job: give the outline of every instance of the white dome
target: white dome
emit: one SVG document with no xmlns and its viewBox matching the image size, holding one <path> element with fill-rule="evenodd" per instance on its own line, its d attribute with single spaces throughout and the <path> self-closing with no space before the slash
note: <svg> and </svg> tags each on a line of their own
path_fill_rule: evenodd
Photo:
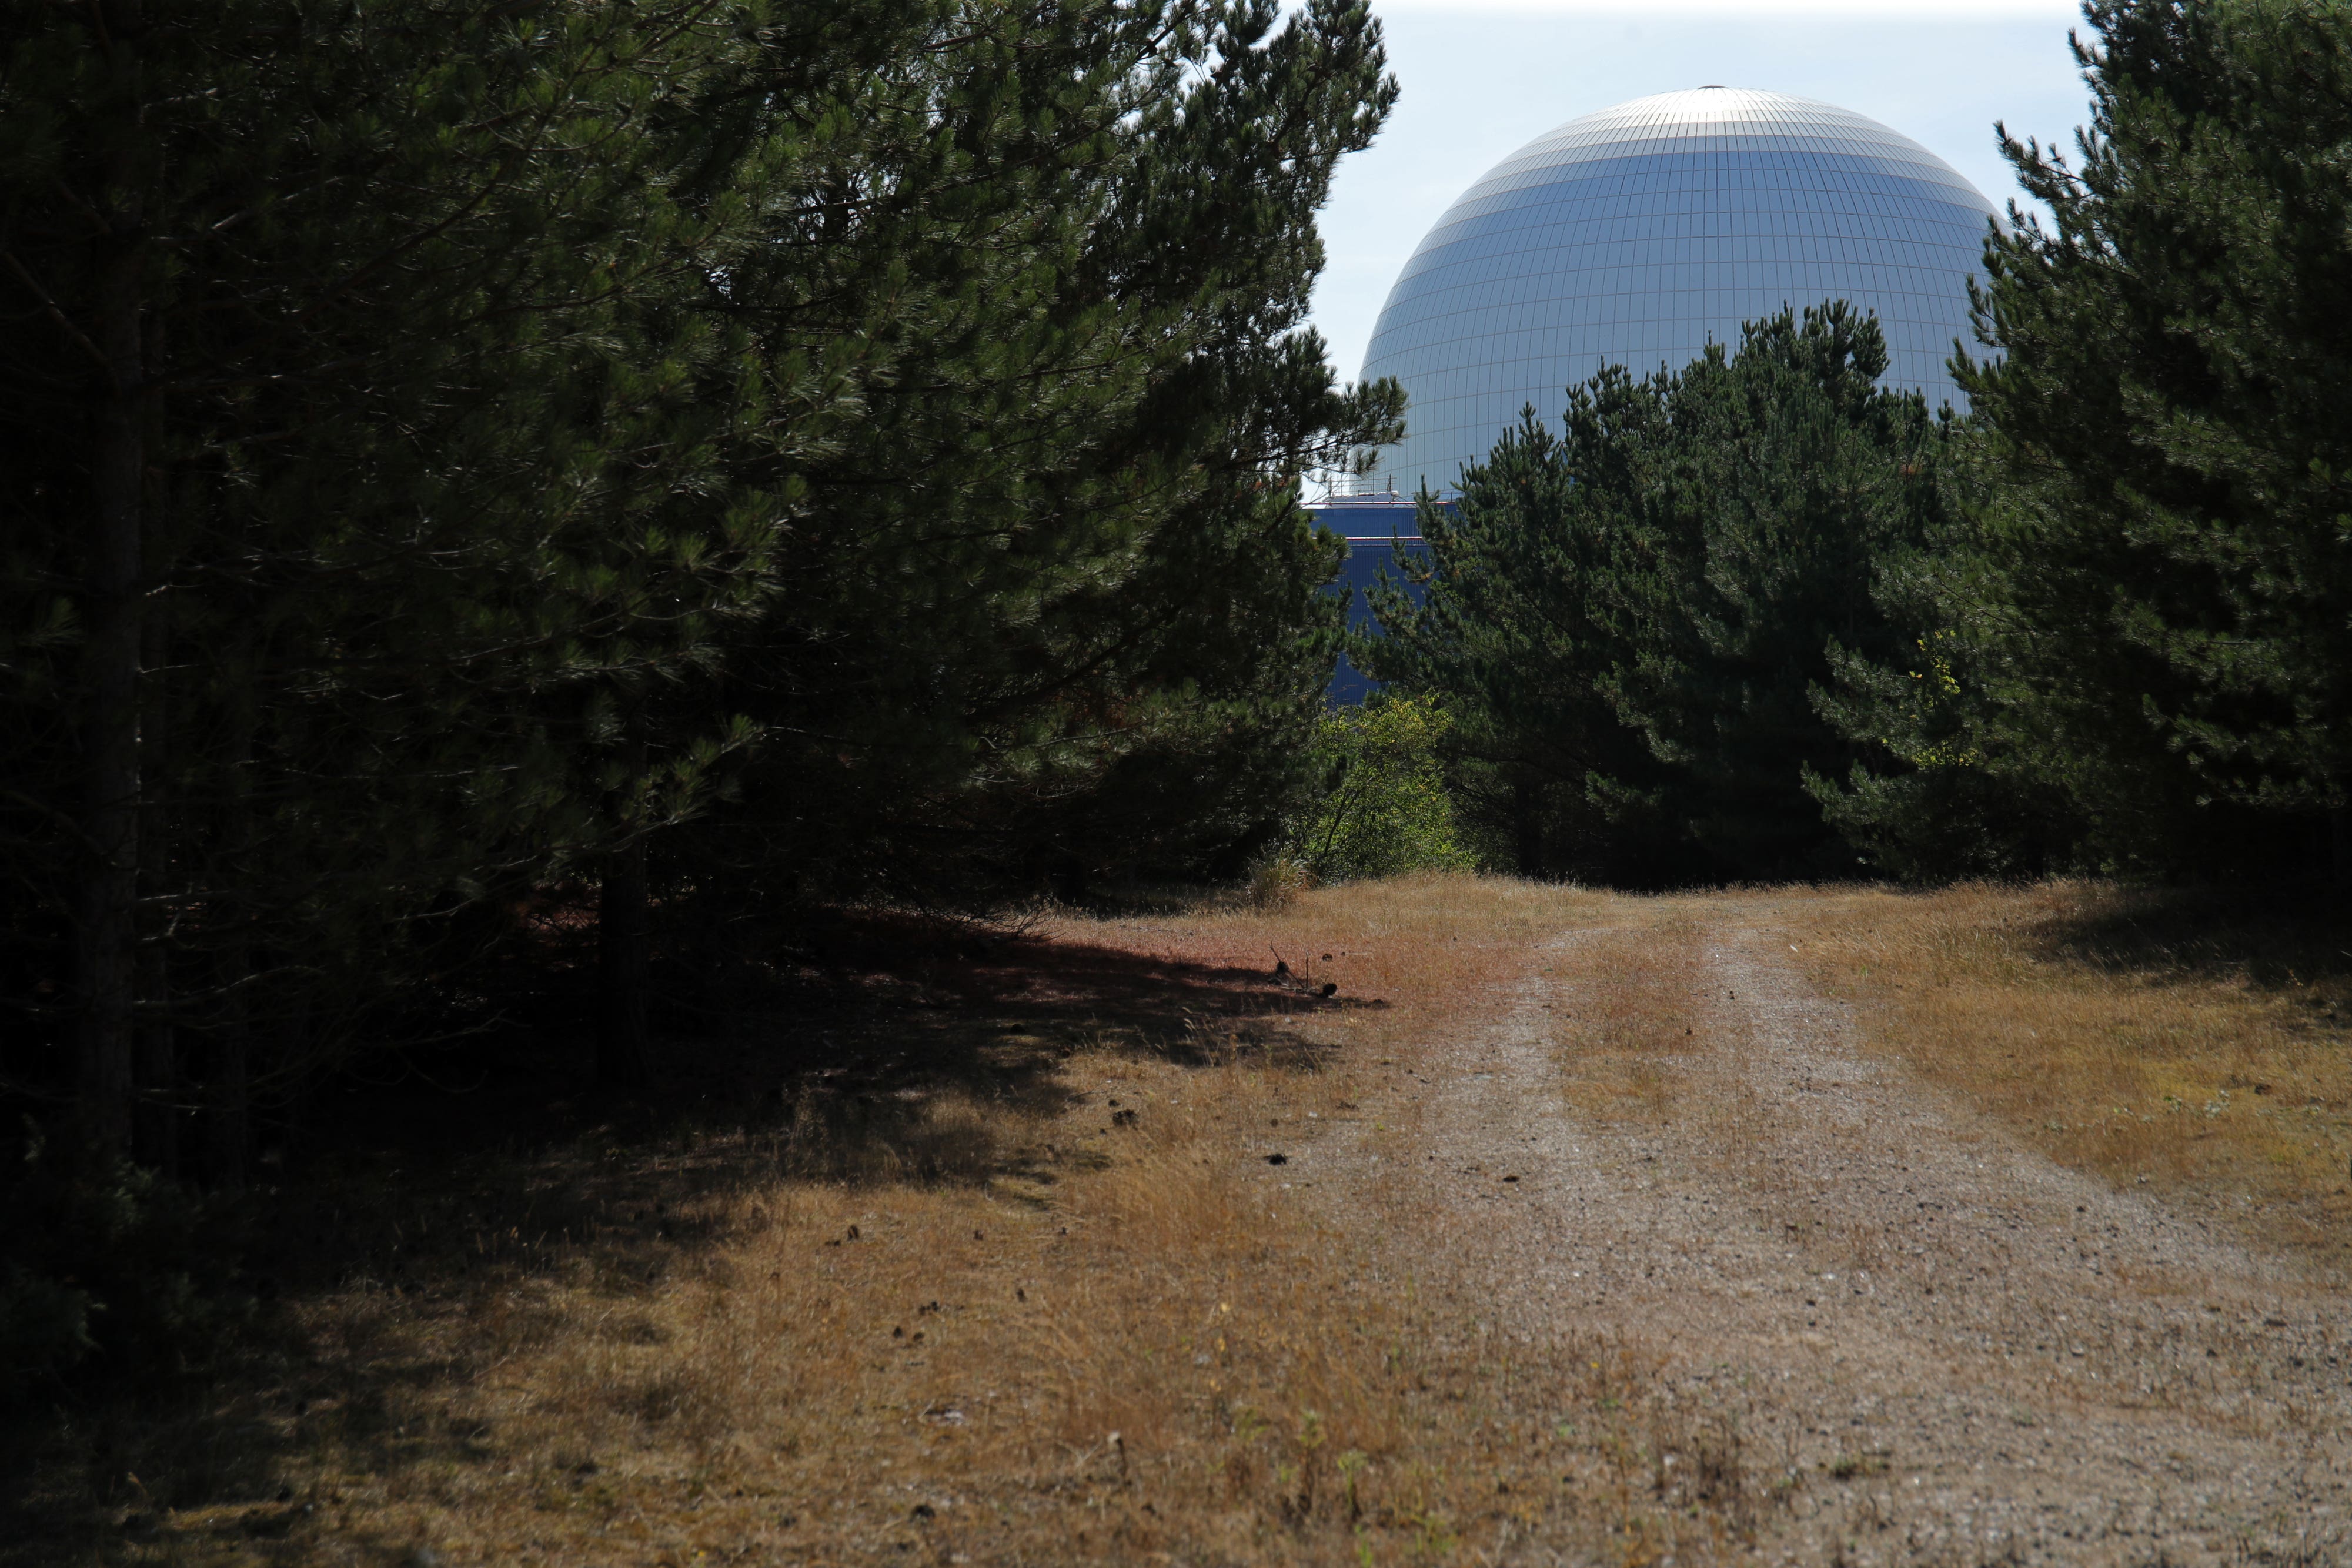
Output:
<svg viewBox="0 0 2352 1568">
<path fill-rule="evenodd" d="M 1464 462 L 1483 460 L 1526 404 L 1556 426 L 1567 389 L 1613 361 L 1640 377 L 1688 363 L 1711 340 L 1737 348 L 1742 322 L 1839 298 L 1877 315 L 1890 354 L 1885 383 L 1964 406 L 1945 369 L 1956 339 L 1970 341 L 1966 280 L 1979 274 L 1991 204 L 1956 171 L 1912 141 L 1868 119 L 1811 99 L 1709 86 L 1640 99 L 1569 122 L 1507 158 L 1467 190 L 1425 236 L 1393 286 L 1375 329 L 1361 374 L 1397 377 L 1409 395 L 1404 442 L 1378 455 L 1370 488 L 1454 490 Z"/>
</svg>

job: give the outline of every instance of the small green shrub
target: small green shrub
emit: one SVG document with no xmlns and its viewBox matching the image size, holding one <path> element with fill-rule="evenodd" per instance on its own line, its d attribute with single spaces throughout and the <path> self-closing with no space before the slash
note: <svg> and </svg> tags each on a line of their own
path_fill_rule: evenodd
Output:
<svg viewBox="0 0 2352 1568">
<path fill-rule="evenodd" d="M 1289 906 L 1299 895 L 1315 885 L 1317 878 L 1311 866 L 1294 851 L 1286 848 L 1274 848 L 1262 852 L 1250 863 L 1245 891 L 1252 906 L 1264 911 L 1277 911 Z"/>
<path fill-rule="evenodd" d="M 1475 859 L 1462 841 L 1439 750 L 1452 722 L 1439 703 L 1426 697 L 1379 696 L 1361 708 L 1332 710 L 1319 723 L 1316 746 L 1328 785 L 1299 850 L 1318 878 L 1333 882 L 1387 876 L 1421 869 L 1470 868 Z"/>
</svg>

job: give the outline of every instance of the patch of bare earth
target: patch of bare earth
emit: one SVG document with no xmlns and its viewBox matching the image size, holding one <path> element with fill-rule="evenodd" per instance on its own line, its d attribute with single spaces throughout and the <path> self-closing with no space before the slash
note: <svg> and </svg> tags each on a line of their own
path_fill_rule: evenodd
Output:
<svg viewBox="0 0 2352 1568">
<path fill-rule="evenodd" d="M 2058 1165 L 1984 1113 L 1907 1071 L 1897 1040 L 1864 1039 L 1851 1009 L 1808 987 L 1794 946 L 1804 912 L 1766 896 L 1617 902 L 1613 920 L 1561 937 L 1502 1024 L 1407 1057 L 1418 1113 L 1410 1139 L 1359 1141 L 1348 1159 L 1391 1245 L 1387 1273 L 1448 1295 L 1454 1334 L 1537 1344 L 1573 1333 L 1617 1343 L 1648 1370 L 1649 1554 L 1814 1563 L 2333 1563 L 2350 1559 L 2346 1329 L 2339 1290 L 2302 1257 L 2266 1252 L 2200 1214 Z M 1540 1532 L 1497 1554 L 1507 1561 L 1580 1560 L 1573 1542 Z"/>
</svg>

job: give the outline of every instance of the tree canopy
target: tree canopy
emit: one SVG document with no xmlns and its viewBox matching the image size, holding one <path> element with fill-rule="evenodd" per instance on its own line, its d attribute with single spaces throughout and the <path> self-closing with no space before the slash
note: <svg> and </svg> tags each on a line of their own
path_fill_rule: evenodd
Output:
<svg viewBox="0 0 2352 1568">
<path fill-rule="evenodd" d="M 1312 223 L 1338 158 L 1366 143 L 1393 100 L 1377 27 L 1360 5 L 1165 0 L 1005 9 L 944 0 L 572 0 L 562 4 L 126 0 L 72 9 L 19 0 L 0 78 L 0 263 L 7 533 L 0 563 L 0 726 L 12 763 L 0 810 L 12 986 L 37 1046 L 8 1060 L 11 1089 L 36 1101 L 74 1089 L 89 1135 L 170 1166 L 192 1114 L 208 1143 L 186 1157 L 226 1180 L 240 1168 L 252 1115 L 350 1043 L 442 1028 L 466 1008 L 467 966 L 528 935 L 514 912 L 537 899 L 599 901 L 612 1076 L 641 1075 L 650 924 L 700 899 L 794 902 L 876 888 L 939 892 L 1003 877 L 1242 856 L 1307 784 L 1306 742 L 1339 637 L 1335 551 L 1297 506 L 1296 476 L 1393 430 L 1395 390 L 1340 388 L 1303 315 L 1321 253 Z"/>
<path fill-rule="evenodd" d="M 1748 324 L 1736 353 L 1716 344 L 1686 368 L 1636 381 L 1617 366 L 1570 391 L 1557 436 L 1529 410 L 1486 463 L 1466 469 L 1454 509 L 1424 497 L 1420 519 L 1433 553 L 1419 608 L 1395 588 L 1374 595 L 1388 640 L 1366 644 L 1361 656 L 1381 678 L 1444 695 L 1458 711 L 1465 758 L 1514 778 L 1514 787 L 1486 791 L 1496 810 L 1544 821 L 1508 823 L 1516 839 L 1547 838 L 1549 864 L 1631 881 L 1828 874 L 1853 862 L 1805 788 L 1808 771 L 1845 770 L 1855 747 L 1815 706 L 1835 648 L 1882 650 L 1898 634 L 1872 595 L 1874 563 L 1931 528 L 1946 502 L 1936 457 L 1947 434 L 1918 398 L 1877 388 L 1886 357 L 1875 321 L 1836 301 Z"/>
<path fill-rule="evenodd" d="M 1945 863 L 2020 859 L 1998 845 L 1972 852 L 1928 819 L 1958 783 L 1979 805 L 1997 793 L 1990 841 L 2043 842 L 2050 859 L 2162 875 L 2272 873 L 2327 858 L 2352 873 L 2347 768 L 2352 765 L 2352 508 L 2346 426 L 2335 414 L 2352 371 L 2352 19 L 2339 7 L 2273 0 L 2094 0 L 2076 47 L 2094 100 L 2074 159 L 2030 141 L 2003 141 L 2024 191 L 2050 208 L 2050 225 L 2023 214 L 1989 240 L 1977 317 L 1989 353 L 1955 365 L 1973 404 L 1962 476 L 1970 498 L 1962 525 L 1887 578 L 1952 689 L 1937 706 L 1933 789 L 1861 779 L 1848 808 Z M 1915 722 L 1898 667 L 1853 671 L 1853 724 L 1884 734 Z"/>
</svg>

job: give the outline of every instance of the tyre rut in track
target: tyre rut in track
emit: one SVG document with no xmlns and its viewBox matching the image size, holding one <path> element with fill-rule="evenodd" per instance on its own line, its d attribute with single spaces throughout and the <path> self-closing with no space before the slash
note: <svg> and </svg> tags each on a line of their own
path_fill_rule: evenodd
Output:
<svg viewBox="0 0 2352 1568">
<path fill-rule="evenodd" d="M 1544 956 L 1557 976 L 1527 981 L 1505 1023 L 1475 1040 L 1432 1042 L 1407 1064 L 1420 1102 L 1412 1145 L 1344 1155 L 1333 1201 L 1392 1236 L 1393 1268 L 1454 1294 L 1469 1333 L 1613 1335 L 1653 1354 L 1672 1396 L 1741 1425 L 1747 1454 L 1787 1501 L 1759 1521 L 1767 1560 L 2108 1563 L 2352 1561 L 2345 1384 L 2338 1303 L 2284 1268 L 2149 1197 L 2058 1166 L 1861 1045 L 1849 1010 L 1810 991 L 1759 915 L 1722 908 L 1695 926 L 1574 932 Z M 1677 977 L 1689 1038 L 1661 1061 L 1673 1083 L 1659 1103 L 1622 1115 L 1580 1113 L 1563 1090 L 1609 975 L 1646 961 Z"/>
</svg>

